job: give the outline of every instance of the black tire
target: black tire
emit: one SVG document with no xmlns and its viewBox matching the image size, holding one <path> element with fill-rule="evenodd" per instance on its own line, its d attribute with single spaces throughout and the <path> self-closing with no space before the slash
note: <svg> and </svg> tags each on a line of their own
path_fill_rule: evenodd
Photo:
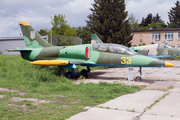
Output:
<svg viewBox="0 0 180 120">
<path fill-rule="evenodd" d="M 135 81 L 142 81 L 141 77 L 139 76 L 138 75 L 135 79 Z"/>
<path fill-rule="evenodd" d="M 69 79 L 74 79 L 75 75 L 71 72 L 70 71 L 66 73 L 65 77 Z"/>
<path fill-rule="evenodd" d="M 82 75 L 87 78 L 88 76 L 88 71 L 86 69 L 82 69 L 84 70 L 81 70 L 81 75 Z"/>
</svg>

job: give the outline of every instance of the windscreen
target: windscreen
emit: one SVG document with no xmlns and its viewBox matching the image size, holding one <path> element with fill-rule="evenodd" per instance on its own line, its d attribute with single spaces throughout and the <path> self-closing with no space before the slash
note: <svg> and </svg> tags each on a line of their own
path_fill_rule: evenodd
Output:
<svg viewBox="0 0 180 120">
<path fill-rule="evenodd" d="M 111 44 L 110 47 L 110 52 L 119 53 L 123 53 L 121 54 L 125 53 L 128 48 L 125 46 L 115 44 Z"/>
<path fill-rule="evenodd" d="M 104 51 L 108 50 L 107 49 L 108 44 L 102 43 L 93 43 L 92 45 L 94 50 Z"/>
</svg>

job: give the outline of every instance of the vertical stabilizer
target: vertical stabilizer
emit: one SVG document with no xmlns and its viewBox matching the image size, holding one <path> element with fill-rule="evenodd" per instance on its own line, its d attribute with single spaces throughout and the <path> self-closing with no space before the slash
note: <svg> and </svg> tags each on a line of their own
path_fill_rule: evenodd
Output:
<svg viewBox="0 0 180 120">
<path fill-rule="evenodd" d="M 25 42 L 27 48 L 37 48 L 48 47 L 52 47 L 52 45 L 48 44 L 48 42 L 44 40 L 38 32 L 34 30 L 30 24 L 28 22 L 24 21 L 20 21 L 19 23 L 22 31 Z"/>
<path fill-rule="evenodd" d="M 91 37 L 91 43 L 103 43 L 99 37 L 95 34 L 92 34 Z"/>
</svg>

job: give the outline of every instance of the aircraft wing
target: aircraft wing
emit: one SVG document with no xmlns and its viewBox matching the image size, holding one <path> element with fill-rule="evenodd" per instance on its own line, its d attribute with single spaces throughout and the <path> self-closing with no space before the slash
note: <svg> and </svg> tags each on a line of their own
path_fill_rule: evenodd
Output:
<svg viewBox="0 0 180 120">
<path fill-rule="evenodd" d="M 159 59 L 164 58 L 169 58 L 174 56 L 168 55 L 162 55 L 158 56 L 156 55 L 148 54 L 149 57 L 151 57 Z"/>
</svg>

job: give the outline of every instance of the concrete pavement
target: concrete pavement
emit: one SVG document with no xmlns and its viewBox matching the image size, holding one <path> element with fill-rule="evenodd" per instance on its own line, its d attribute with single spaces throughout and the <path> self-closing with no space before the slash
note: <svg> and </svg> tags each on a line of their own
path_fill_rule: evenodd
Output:
<svg viewBox="0 0 180 120">
<path fill-rule="evenodd" d="M 141 85 L 146 85 L 147 87 L 143 90 L 132 94 L 128 94 L 109 101 L 103 104 L 91 108 L 85 112 L 80 113 L 69 118 L 68 120 L 180 120 L 180 62 L 175 60 L 167 62 L 175 63 L 175 67 L 169 68 L 143 68 L 142 81 L 135 81 L 134 84 L 131 80 L 130 84 Z M 122 83 L 129 84 L 128 82 L 123 80 L 127 77 L 128 72 L 128 68 L 112 68 L 105 70 L 96 70 L 92 72 L 90 78 L 83 81 L 83 82 L 86 83 L 90 82 L 97 83 L 101 82 L 116 83 Z M 134 77 L 139 76 L 138 68 L 134 68 Z M 77 84 L 81 82 L 76 81 Z"/>
<path fill-rule="evenodd" d="M 115 109 L 117 108 L 118 110 L 127 111 L 133 111 L 139 113 L 143 113 L 143 112 L 146 108 L 147 107 L 154 103 L 154 101 L 158 100 L 159 98 L 165 94 L 166 94 L 166 92 L 160 91 L 143 90 L 132 94 L 130 94 L 124 95 L 115 99 L 111 100 L 110 101 L 103 104 L 101 106 L 105 108 L 108 107 L 112 108 L 110 109 Z"/>
<path fill-rule="evenodd" d="M 94 107 L 90 109 L 86 112 L 83 112 L 73 116 L 69 119 L 67 120 L 122 120 L 120 119 L 125 120 L 131 120 L 134 116 L 138 116 L 140 114 L 138 113 L 134 113 L 125 111 L 113 110 L 109 109 L 106 109 Z"/>
<path fill-rule="evenodd" d="M 158 81 L 162 83 L 162 86 L 157 86 L 159 87 L 158 89 L 160 90 L 143 90 L 132 94 L 128 94 L 109 101 L 105 103 L 92 108 L 91 108 L 85 112 L 80 113 L 71 117 L 67 120 L 179 120 L 180 118 L 180 82 L 171 82 L 167 82 L 164 84 L 163 81 Z M 161 87 L 167 89 L 169 88 L 169 90 L 165 91 L 158 91 L 161 90 Z M 153 83 L 152 86 L 154 86 Z M 168 86 L 170 85 L 171 87 Z"/>
</svg>

